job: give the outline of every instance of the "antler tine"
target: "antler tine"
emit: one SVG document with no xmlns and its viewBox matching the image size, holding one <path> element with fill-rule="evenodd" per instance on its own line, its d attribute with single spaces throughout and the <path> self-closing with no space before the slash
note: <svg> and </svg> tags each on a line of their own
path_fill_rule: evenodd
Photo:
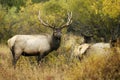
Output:
<svg viewBox="0 0 120 80">
<path fill-rule="evenodd" d="M 53 26 L 49 24 L 44 22 L 41 18 L 40 13 L 40 12 L 39 10 L 38 18 L 42 25 L 49 27 L 53 29 L 54 27 Z"/>
<path fill-rule="evenodd" d="M 72 12 L 68 13 L 68 18 L 66 23 L 61 26 L 61 29 L 66 27 L 70 25 L 72 22 Z"/>
</svg>

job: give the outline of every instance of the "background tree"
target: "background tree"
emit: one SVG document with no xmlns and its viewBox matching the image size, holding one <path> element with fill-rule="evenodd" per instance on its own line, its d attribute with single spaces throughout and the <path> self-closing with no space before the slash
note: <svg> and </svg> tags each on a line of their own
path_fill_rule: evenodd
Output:
<svg viewBox="0 0 120 80">
<path fill-rule="evenodd" d="M 98 42 L 101 41 L 101 37 L 106 42 L 108 42 L 113 35 L 112 35 L 114 31 L 118 26 L 120 23 L 120 7 L 119 5 L 120 1 L 118 0 L 112 1 L 114 0 L 84 0 L 60 0 L 24 0 L 0 0 L 0 11 L 1 9 L 0 16 L 0 36 L 2 37 L 1 40 L 6 40 L 11 36 L 15 35 L 16 34 L 37 34 L 42 32 L 46 32 L 46 30 L 40 23 L 37 16 L 40 9 L 41 13 L 41 14 L 44 20 L 48 20 L 49 23 L 54 25 L 59 26 L 65 22 L 67 18 L 66 16 L 68 12 L 72 12 L 73 14 L 73 22 L 72 24 L 67 31 L 75 34 L 76 35 L 80 35 L 84 34 L 86 36 L 92 36 L 94 42 Z M 50 32 L 49 28 L 48 30 L 47 28 L 47 32 Z M 116 33 L 114 34 L 119 34 L 117 33 Z"/>
</svg>

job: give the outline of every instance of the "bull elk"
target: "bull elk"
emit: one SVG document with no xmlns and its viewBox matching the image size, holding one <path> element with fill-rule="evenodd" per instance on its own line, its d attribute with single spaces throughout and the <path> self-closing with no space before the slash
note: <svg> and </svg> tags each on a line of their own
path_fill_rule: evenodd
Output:
<svg viewBox="0 0 120 80">
<path fill-rule="evenodd" d="M 26 56 L 35 56 L 39 57 L 37 59 L 38 64 L 40 63 L 41 59 L 45 57 L 47 55 L 54 50 L 56 50 L 60 47 L 61 37 L 62 36 L 61 31 L 62 29 L 68 26 L 72 23 L 72 13 L 68 13 L 68 17 L 67 22 L 60 27 L 58 28 L 54 26 L 49 24 L 42 20 L 40 14 L 40 10 L 39 13 L 38 18 L 41 24 L 52 29 L 53 30 L 53 34 L 52 35 L 48 34 L 34 35 L 16 35 L 9 39 L 8 41 L 8 45 L 12 53 L 13 58 L 13 62 L 14 68 L 16 64 L 18 59 L 19 59 L 21 55 Z"/>
</svg>

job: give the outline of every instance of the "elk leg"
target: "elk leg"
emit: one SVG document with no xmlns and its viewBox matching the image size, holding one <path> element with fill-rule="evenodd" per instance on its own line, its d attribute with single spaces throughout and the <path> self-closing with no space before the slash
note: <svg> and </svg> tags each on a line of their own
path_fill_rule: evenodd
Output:
<svg viewBox="0 0 120 80">
<path fill-rule="evenodd" d="M 42 59 L 40 53 L 37 57 L 37 62 L 39 66 L 41 60 Z"/>
<path fill-rule="evenodd" d="M 47 55 L 48 55 L 49 52 L 45 52 L 41 55 L 40 53 L 38 56 L 38 65 L 41 63 L 43 58 Z"/>
<path fill-rule="evenodd" d="M 16 68 L 16 64 L 17 60 L 16 61 L 15 57 L 13 57 L 13 64 L 14 68 Z"/>
<path fill-rule="evenodd" d="M 12 63 L 15 69 L 15 67 L 16 62 L 15 57 L 14 47 L 14 45 L 11 50 L 13 58 L 12 61 Z"/>
<path fill-rule="evenodd" d="M 20 57 L 20 55 L 16 55 L 13 59 L 13 64 L 14 68 L 16 68 L 16 64 L 18 60 Z"/>
<path fill-rule="evenodd" d="M 16 64 L 22 53 L 22 50 L 20 49 L 16 49 L 13 57 L 13 64 L 14 68 L 16 68 Z"/>
<path fill-rule="evenodd" d="M 13 58 L 12 63 L 14 66 L 15 62 L 15 57 L 14 46 L 13 46 L 11 50 Z"/>
</svg>

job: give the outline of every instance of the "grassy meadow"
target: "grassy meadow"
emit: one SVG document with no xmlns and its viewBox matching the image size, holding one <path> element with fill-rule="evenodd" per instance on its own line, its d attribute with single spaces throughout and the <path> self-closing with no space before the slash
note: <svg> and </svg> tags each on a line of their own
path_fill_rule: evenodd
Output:
<svg viewBox="0 0 120 80">
<path fill-rule="evenodd" d="M 109 54 L 105 56 L 101 55 L 93 54 L 89 56 L 83 56 L 83 59 L 81 60 L 72 56 L 71 58 L 71 55 L 74 51 L 76 45 L 76 43 L 78 47 L 80 44 L 85 42 L 84 39 L 80 38 L 80 36 L 82 36 L 87 39 L 89 43 L 96 42 L 108 42 L 111 40 L 115 40 L 119 37 L 120 39 L 120 0 L 0 0 L 0 80 L 120 80 L 120 45 L 120 41 L 114 45 L 119 46 L 119 47 L 113 48 L 113 50 Z M 62 31 L 63 35 L 61 40 L 62 40 L 60 47 L 57 51 L 52 52 L 43 59 L 41 65 L 38 66 L 37 63 L 36 58 L 32 56 L 33 57 L 27 57 L 21 56 L 17 63 L 16 68 L 15 70 L 12 64 L 12 55 L 6 43 L 7 40 L 11 37 L 17 34 L 37 34 L 46 33 L 51 34 L 53 30 L 48 27 L 47 26 L 46 28 L 47 24 L 55 28 L 62 27 L 70 22 L 69 20 L 70 18 L 67 14 L 72 12 L 72 22 L 71 25 L 65 27 Z M 39 10 L 41 14 L 40 16 L 46 24 L 46 26 L 42 25 L 41 21 L 38 18 L 38 14 Z M 91 40 L 88 40 L 90 36 Z"/>
<path fill-rule="evenodd" d="M 39 66 L 37 65 L 36 58 L 34 57 L 27 57 L 21 56 L 19 60 L 18 61 L 16 69 L 13 68 L 12 63 L 12 56 L 8 47 L 4 44 L 0 44 L 0 80 L 120 80 L 120 53 L 114 50 L 114 52 L 109 54 L 108 56 L 92 55 L 88 57 L 84 57 L 84 59 L 80 61 L 79 60 L 75 58 L 76 59 L 70 59 L 67 54 L 67 52 L 61 50 L 55 51 L 51 53 L 43 59 L 43 63 Z"/>
</svg>

